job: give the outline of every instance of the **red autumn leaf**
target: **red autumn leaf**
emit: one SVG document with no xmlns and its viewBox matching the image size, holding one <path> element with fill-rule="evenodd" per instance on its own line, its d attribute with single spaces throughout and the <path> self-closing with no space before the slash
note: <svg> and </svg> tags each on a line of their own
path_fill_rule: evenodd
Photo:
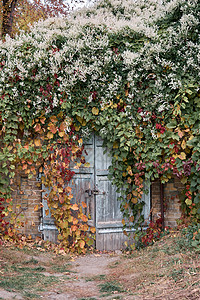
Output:
<svg viewBox="0 0 200 300">
<path fill-rule="evenodd" d="M 51 123 L 49 126 L 49 129 L 54 135 L 57 131 L 57 129 L 54 124 Z"/>
<path fill-rule="evenodd" d="M 36 124 L 35 129 L 36 132 L 38 132 L 42 129 L 41 128 L 40 124 Z"/>
</svg>

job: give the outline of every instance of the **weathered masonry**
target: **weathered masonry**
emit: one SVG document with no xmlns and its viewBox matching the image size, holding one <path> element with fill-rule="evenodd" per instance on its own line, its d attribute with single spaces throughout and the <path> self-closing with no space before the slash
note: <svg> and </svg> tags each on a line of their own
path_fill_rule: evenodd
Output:
<svg viewBox="0 0 200 300">
<path fill-rule="evenodd" d="M 90 168 L 82 168 L 74 170 L 76 173 L 74 177 L 72 188 L 72 192 L 77 202 L 83 201 L 87 203 L 87 207 L 85 213 L 90 216 L 89 224 L 96 227 L 96 248 L 100 250 L 114 250 L 122 248 L 127 238 L 123 233 L 122 224 L 122 215 L 120 209 L 120 204 L 117 200 L 117 194 L 114 187 L 108 179 L 108 168 L 111 163 L 110 157 L 104 153 L 104 149 L 102 145 L 102 140 L 96 136 L 92 136 L 92 138 L 85 144 L 85 148 L 88 154 L 87 160 L 90 164 Z M 16 204 L 21 204 L 24 216 L 24 226 L 22 230 L 24 234 L 30 234 L 34 236 L 40 235 L 46 240 L 56 241 L 57 235 L 57 230 L 50 215 L 45 215 L 45 211 L 48 207 L 43 195 L 47 192 L 44 187 L 40 183 L 39 178 L 36 177 L 30 180 L 25 176 L 21 175 L 18 179 L 20 182 L 21 190 L 14 186 L 13 198 Z M 176 221 L 181 215 L 178 194 L 182 187 L 180 183 L 177 179 L 173 179 L 164 186 L 164 192 L 165 226 L 176 226 Z M 143 195 L 145 203 L 144 215 L 147 222 L 151 219 L 155 220 L 160 217 L 160 195 L 159 180 L 152 183 L 151 188 L 148 195 Z M 35 205 L 39 205 L 42 201 L 43 207 L 41 211 L 34 211 Z"/>
</svg>

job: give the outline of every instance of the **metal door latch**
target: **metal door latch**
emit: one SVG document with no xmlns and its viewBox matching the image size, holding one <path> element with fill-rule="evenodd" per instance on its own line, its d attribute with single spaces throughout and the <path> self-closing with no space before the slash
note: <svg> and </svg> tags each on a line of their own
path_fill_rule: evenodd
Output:
<svg viewBox="0 0 200 300">
<path fill-rule="evenodd" d="M 91 197 L 92 196 L 92 192 L 94 192 L 90 189 L 86 190 L 85 189 L 85 193 L 88 193 L 88 196 Z"/>
<path fill-rule="evenodd" d="M 90 188 L 86 190 L 85 189 L 85 193 L 88 193 L 88 196 L 91 197 L 92 195 L 96 195 L 99 194 L 99 191 L 95 186 L 93 190 L 90 189 Z"/>
</svg>

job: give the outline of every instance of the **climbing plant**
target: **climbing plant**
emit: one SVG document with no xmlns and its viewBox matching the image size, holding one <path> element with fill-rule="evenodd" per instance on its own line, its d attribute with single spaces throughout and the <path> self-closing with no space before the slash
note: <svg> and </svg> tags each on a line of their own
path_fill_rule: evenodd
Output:
<svg viewBox="0 0 200 300">
<path fill-rule="evenodd" d="M 159 3 L 152 1 L 104 1 L 98 2 L 94 7 L 74 13 L 69 19 L 49 19 L 38 23 L 33 26 L 30 33 L 22 33 L 14 39 L 7 38 L 0 45 L 1 71 L 0 82 L 1 100 L 0 104 L 1 120 L 1 135 L 2 151 L 0 155 L 2 179 L 1 184 L 2 198 L 10 197 L 10 181 L 14 180 L 16 172 L 24 170 L 31 176 L 39 170 L 43 172 L 42 181 L 51 188 L 48 203 L 52 214 L 60 231 L 59 237 L 65 247 L 82 251 L 90 240 L 86 233 L 88 231 L 87 218 L 83 213 L 81 206 L 72 203 L 71 187 L 65 183 L 70 181 L 73 175 L 70 170 L 70 160 L 75 160 L 78 168 L 86 162 L 83 154 L 82 139 L 87 139 L 93 131 L 104 139 L 104 144 L 112 157 L 112 164 L 110 168 L 110 177 L 120 193 L 121 208 L 124 214 L 123 225 L 140 226 L 144 221 L 142 196 L 146 188 L 145 184 L 159 177 L 164 184 L 173 176 L 177 176 L 185 186 L 182 204 L 184 212 L 189 214 L 197 221 L 200 215 L 199 184 L 200 186 L 199 171 L 200 166 L 198 137 L 199 133 L 199 104 L 200 100 L 199 83 L 200 44 L 199 39 L 199 18 L 200 4 L 198 0 L 192 1 L 176 0 Z M 73 211 L 78 211 L 76 217 Z"/>
</svg>

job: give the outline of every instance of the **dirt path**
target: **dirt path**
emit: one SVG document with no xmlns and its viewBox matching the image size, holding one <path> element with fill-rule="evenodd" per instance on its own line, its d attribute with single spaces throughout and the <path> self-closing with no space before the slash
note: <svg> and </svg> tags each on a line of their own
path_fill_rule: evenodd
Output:
<svg viewBox="0 0 200 300">
<path fill-rule="evenodd" d="M 13 300 L 11 299 L 37 300 L 41 299 L 60 300 L 168 300 L 196 300 L 200 299 L 200 253 L 183 247 L 185 239 L 178 240 L 174 234 L 164 238 L 152 246 L 139 251 L 123 253 L 119 252 L 113 253 L 100 253 L 90 254 L 73 258 L 69 255 L 58 255 L 42 248 L 20 249 L 13 247 L 9 247 L 0 246 L 0 299 Z"/>
<path fill-rule="evenodd" d="M 109 266 L 118 261 L 119 257 L 118 255 L 100 254 L 94 254 L 92 255 L 88 255 L 83 257 L 79 257 L 75 259 L 75 260 L 71 262 L 71 270 L 74 272 L 70 279 L 64 282 L 63 281 L 62 291 L 60 291 L 60 288 L 50 292 L 43 294 L 43 298 L 48 299 L 62 300 L 67 299 L 73 300 L 82 299 L 100 299 L 101 294 L 99 293 L 99 289 L 98 285 L 100 284 L 101 280 L 105 278 L 110 272 Z M 114 299 L 113 297 L 107 296 L 108 297 L 103 299 Z"/>
</svg>

